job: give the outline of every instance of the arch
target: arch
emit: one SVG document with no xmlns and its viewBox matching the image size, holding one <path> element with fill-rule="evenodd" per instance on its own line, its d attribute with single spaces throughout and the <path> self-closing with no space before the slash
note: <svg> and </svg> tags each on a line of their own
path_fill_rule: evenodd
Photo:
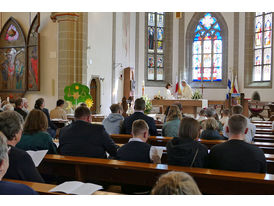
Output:
<svg viewBox="0 0 274 206">
<path fill-rule="evenodd" d="M 27 83 L 27 87 L 29 91 L 40 91 L 40 43 L 39 45 L 40 40 L 40 36 L 38 30 L 40 26 L 40 14 L 39 11 L 33 20 L 31 26 L 29 30 L 27 39 L 28 53 L 28 68 Z"/>
<path fill-rule="evenodd" d="M 92 97 L 93 101 L 93 105 L 90 109 L 92 113 L 92 114 L 96 114 L 100 113 L 101 101 L 101 85 L 99 77 L 92 77 L 90 83 L 90 94 Z"/>
<path fill-rule="evenodd" d="M 205 87 L 218 88 L 225 88 L 227 84 L 228 58 L 227 59 L 228 53 L 228 28 L 225 20 L 221 14 L 217 12 L 198 12 L 193 15 L 187 27 L 186 34 L 186 64 L 187 76 L 187 80 L 192 87 L 201 87 L 203 83 L 204 88 Z M 204 17 L 207 13 L 211 14 L 211 16 L 215 18 L 217 23 L 219 24 L 220 30 L 219 32 L 222 39 L 222 80 L 220 81 L 206 81 L 197 82 L 193 81 L 192 74 L 192 49 L 194 38 L 195 30 L 199 23 L 200 19 Z"/>
<path fill-rule="evenodd" d="M 0 90 L 1 96 L 5 98 L 8 96 L 12 99 L 20 96 L 21 98 L 25 93 L 27 88 L 26 83 L 27 77 L 26 68 L 27 64 L 26 57 L 26 41 L 24 33 L 19 23 L 11 16 L 4 25 L 1 31 L 0 36 L 0 70 L 1 68 L 0 77 Z"/>
</svg>

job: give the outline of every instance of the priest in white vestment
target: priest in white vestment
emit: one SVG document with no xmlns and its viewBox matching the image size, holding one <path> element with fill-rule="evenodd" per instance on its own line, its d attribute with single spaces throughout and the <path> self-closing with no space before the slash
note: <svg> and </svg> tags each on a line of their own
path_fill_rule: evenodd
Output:
<svg viewBox="0 0 274 206">
<path fill-rule="evenodd" d="M 184 79 L 182 82 L 183 89 L 182 92 L 182 98 L 189 99 L 191 99 L 193 95 L 193 93 L 191 88 Z"/>
</svg>

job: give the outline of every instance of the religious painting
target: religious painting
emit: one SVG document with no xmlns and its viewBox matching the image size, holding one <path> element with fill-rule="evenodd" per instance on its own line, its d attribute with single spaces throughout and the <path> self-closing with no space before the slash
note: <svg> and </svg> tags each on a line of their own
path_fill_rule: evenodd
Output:
<svg viewBox="0 0 274 206">
<path fill-rule="evenodd" d="M 18 23 L 15 19 L 10 17 L 3 27 L 1 31 L 0 44 L 0 92 L 3 93 L 8 93 L 11 98 L 14 91 L 17 95 L 24 94 L 26 90 L 26 79 L 27 81 L 26 72 L 26 50 L 25 37 L 23 31 Z"/>
<path fill-rule="evenodd" d="M 38 13 L 33 20 L 33 21 L 29 30 L 27 42 L 28 42 L 28 76 L 27 89 L 30 91 L 39 91 L 40 89 L 40 75 L 39 56 L 39 36 L 38 29 L 40 25 L 40 13 Z"/>
</svg>

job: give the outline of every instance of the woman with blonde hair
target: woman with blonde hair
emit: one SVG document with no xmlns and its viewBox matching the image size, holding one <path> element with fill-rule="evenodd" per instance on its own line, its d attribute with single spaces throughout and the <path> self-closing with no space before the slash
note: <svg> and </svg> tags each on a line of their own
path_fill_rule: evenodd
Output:
<svg viewBox="0 0 274 206">
<path fill-rule="evenodd" d="M 218 123 L 215 119 L 211 118 L 207 119 L 202 122 L 202 128 L 203 130 L 200 136 L 201 139 L 212 140 L 222 140 L 227 139 L 220 135 L 220 134 L 217 129 L 219 128 L 219 124 Z"/>
<path fill-rule="evenodd" d="M 178 133 L 181 119 L 182 119 L 182 115 L 180 110 L 178 106 L 176 105 L 171 105 L 169 109 L 168 116 L 167 114 L 167 119 L 163 126 L 162 130 L 162 134 L 163 136 L 174 137 L 178 137 Z"/>
<path fill-rule="evenodd" d="M 15 146 L 26 151 L 29 150 L 48 150 L 48 154 L 56 154 L 57 152 L 55 144 L 53 142 L 52 138 L 47 131 L 48 125 L 48 121 L 46 116 L 43 111 L 42 111 L 38 109 L 33 109 L 28 115 L 25 122 L 23 130 L 23 134 L 21 139 L 19 143 Z"/>
<path fill-rule="evenodd" d="M 172 171 L 165 174 L 161 175 L 151 192 L 152 195 L 201 195 L 201 193 L 196 183 L 192 177 L 188 174 L 183 172 L 176 172 Z"/>
</svg>

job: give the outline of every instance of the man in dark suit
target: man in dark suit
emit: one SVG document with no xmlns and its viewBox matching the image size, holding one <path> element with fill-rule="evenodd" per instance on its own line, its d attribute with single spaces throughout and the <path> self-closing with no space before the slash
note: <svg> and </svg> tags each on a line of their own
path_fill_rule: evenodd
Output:
<svg viewBox="0 0 274 206">
<path fill-rule="evenodd" d="M 149 134 L 153 136 L 157 136 L 158 135 L 156 126 L 153 118 L 150 117 L 144 114 L 145 106 L 145 101 L 141 98 L 135 100 L 134 108 L 135 112 L 130 116 L 125 118 L 121 129 L 121 134 L 131 134 L 132 126 L 133 122 L 138 119 L 142 119 L 143 120 L 148 124 L 149 128 Z"/>
<path fill-rule="evenodd" d="M 71 124 L 61 129 L 59 139 L 59 144 L 60 154 L 64 155 L 79 156 L 101 158 L 107 158 L 106 152 L 108 152 L 110 156 L 116 156 L 117 149 L 118 147 L 109 136 L 105 130 L 103 125 L 91 124 L 91 113 L 89 109 L 85 106 L 79 106 L 75 111 L 75 121 Z"/>
</svg>

